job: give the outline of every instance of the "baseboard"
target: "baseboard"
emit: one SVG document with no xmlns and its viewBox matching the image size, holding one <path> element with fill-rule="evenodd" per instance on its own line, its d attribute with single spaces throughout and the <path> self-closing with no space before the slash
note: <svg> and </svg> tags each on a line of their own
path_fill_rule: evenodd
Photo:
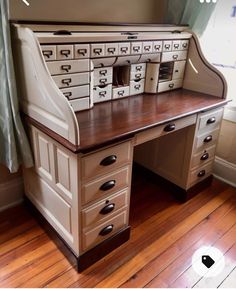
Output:
<svg viewBox="0 0 236 289">
<path fill-rule="evenodd" d="M 23 191 L 24 193 L 23 181 L 22 177 L 17 177 L 17 178 L 10 180 L 9 181 L 2 184 L 0 184 L 0 212 L 16 205 L 22 202 L 23 200 Z"/>
<path fill-rule="evenodd" d="M 232 186 L 236 187 L 236 165 L 225 160 L 221 158 L 217 157 L 215 159 L 213 171 L 213 175 L 220 180 L 221 180 L 231 185 Z"/>
</svg>

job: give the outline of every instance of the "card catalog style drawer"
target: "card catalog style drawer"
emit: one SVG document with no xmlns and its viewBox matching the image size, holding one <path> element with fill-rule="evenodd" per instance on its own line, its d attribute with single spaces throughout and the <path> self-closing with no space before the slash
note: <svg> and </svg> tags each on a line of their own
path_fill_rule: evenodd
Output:
<svg viewBox="0 0 236 289">
<path fill-rule="evenodd" d="M 101 201 L 87 208 L 82 211 L 82 225 L 84 228 L 96 223 L 96 222 L 100 222 L 108 218 L 118 210 L 128 205 L 128 195 L 129 193 L 128 188 L 121 191 L 116 194 L 109 196 Z"/>
<path fill-rule="evenodd" d="M 65 88 L 62 88 L 61 90 L 64 96 L 68 98 L 69 100 L 86 96 L 89 96 L 89 85 L 83 85 L 81 86 Z"/>
<path fill-rule="evenodd" d="M 108 238 L 118 231 L 120 229 L 121 229 L 127 225 L 127 214 L 126 210 L 121 213 L 117 215 L 109 220 L 91 230 L 86 232 L 83 232 L 82 239 L 82 250 L 85 250 L 92 246 L 93 246 Z"/>
<path fill-rule="evenodd" d="M 131 71 L 130 69 L 131 73 L 134 72 L 138 72 L 145 71 L 146 67 L 146 63 L 141 63 L 137 64 L 132 64 L 131 67 Z"/>
<path fill-rule="evenodd" d="M 216 146 L 214 145 L 196 154 L 192 157 L 191 164 L 191 168 L 197 167 L 198 166 L 203 165 L 214 158 L 215 154 L 215 152 Z"/>
<path fill-rule="evenodd" d="M 174 62 L 174 65 L 172 77 L 173 80 L 178 79 L 182 79 L 184 78 L 184 74 L 186 61 L 178 61 Z"/>
<path fill-rule="evenodd" d="M 59 88 L 63 88 L 72 86 L 76 86 L 86 84 L 90 83 L 89 82 L 89 72 L 87 72 L 85 73 L 70 74 L 64 75 L 53 76 L 53 79 Z"/>
<path fill-rule="evenodd" d="M 189 44 L 189 40 L 182 40 L 181 43 L 181 49 L 184 50 L 188 50 Z"/>
<path fill-rule="evenodd" d="M 131 42 L 131 54 L 141 54 L 142 52 L 142 42 Z"/>
<path fill-rule="evenodd" d="M 195 170 L 191 171 L 189 179 L 189 184 L 193 184 L 201 181 L 207 177 L 212 174 L 213 160 L 206 165 L 199 168 Z"/>
<path fill-rule="evenodd" d="M 196 137 L 195 145 L 194 148 L 195 152 L 198 152 L 207 148 L 211 146 L 216 144 L 219 132 L 219 129 L 217 129 L 211 132 L 208 132 L 202 135 Z"/>
<path fill-rule="evenodd" d="M 113 173 L 107 174 L 105 176 L 86 183 L 82 185 L 82 203 L 83 205 L 90 202 L 100 198 L 104 197 L 108 194 L 111 194 L 120 190 L 128 186 L 129 184 L 129 172 L 130 166 L 126 166 L 120 169 L 119 169 Z"/>
<path fill-rule="evenodd" d="M 62 60 L 73 59 L 74 57 L 74 50 L 73 45 L 57 45 L 57 60 Z"/>
<path fill-rule="evenodd" d="M 198 134 L 209 131 L 219 128 L 223 114 L 223 108 L 219 108 L 221 109 L 218 109 L 199 114 L 199 126 L 198 128 L 199 132 Z"/>
<path fill-rule="evenodd" d="M 105 44 L 105 56 L 114 56 L 118 55 L 118 43 L 109 43 Z"/>
<path fill-rule="evenodd" d="M 94 178 L 99 175 L 105 174 L 106 173 L 111 172 L 111 170 L 115 169 L 130 162 L 131 158 L 131 145 L 130 141 L 129 141 L 104 149 L 95 153 L 90 154 L 84 157 L 82 157 L 82 177 L 83 179 Z"/>
<path fill-rule="evenodd" d="M 94 91 L 93 98 L 94 103 L 96 103 L 104 101 L 110 100 L 112 96 L 112 84 L 110 84 L 104 87 L 94 87 Z"/>
<path fill-rule="evenodd" d="M 90 104 L 89 99 L 89 97 L 85 97 L 87 98 L 81 98 L 73 100 L 71 100 L 69 101 L 74 111 L 79 111 L 87 109 L 89 109 Z"/>
<path fill-rule="evenodd" d="M 95 58 L 92 60 L 94 67 L 102 68 L 104 67 L 111 66 L 115 63 L 116 59 L 116 57 L 109 57 L 105 58 Z"/>
<path fill-rule="evenodd" d="M 105 44 L 91 44 L 91 52 L 90 54 L 92 58 L 99 57 L 101 57 L 105 56 Z"/>
<path fill-rule="evenodd" d="M 108 67 L 104 68 L 98 68 L 94 69 L 94 78 L 107 77 L 108 75 L 112 75 L 112 71 L 113 71 L 112 67 Z"/>
<path fill-rule="evenodd" d="M 142 49 L 143 53 L 152 53 L 153 51 L 153 42 L 150 42 L 146 41 L 148 42 L 143 42 L 143 44 Z"/>
<path fill-rule="evenodd" d="M 139 60 L 139 62 L 160 62 L 161 58 L 161 53 L 152 53 L 150 54 L 142 54 Z"/>
<path fill-rule="evenodd" d="M 162 47 L 163 51 L 163 52 L 170 51 L 172 51 L 172 41 L 164 41 L 163 44 L 163 49 Z"/>
<path fill-rule="evenodd" d="M 119 43 L 118 46 L 118 54 L 121 55 L 129 55 L 130 53 L 130 44 L 129 42 L 127 43 Z"/>
<path fill-rule="evenodd" d="M 104 85 L 111 84 L 112 82 L 112 74 L 110 74 L 110 75 L 102 77 L 94 77 L 94 85 Z"/>
<path fill-rule="evenodd" d="M 75 45 L 74 46 L 74 58 L 78 59 L 83 58 L 89 58 L 90 56 L 90 48 L 89 44 L 77 44 Z"/>
<path fill-rule="evenodd" d="M 130 55 L 128 56 L 119 56 L 116 61 L 115 64 L 115 66 L 121 66 L 128 65 L 132 63 L 137 63 L 140 57 L 140 55 Z"/>
<path fill-rule="evenodd" d="M 47 62 L 47 65 L 51 75 L 63 74 L 81 72 L 85 72 L 89 71 L 89 60 L 85 59 L 81 60 L 77 60 L 59 61 Z"/>
<path fill-rule="evenodd" d="M 44 57 L 45 60 L 48 61 L 52 60 L 56 60 L 56 46 L 54 45 L 42 45 L 41 47 L 42 53 Z"/>
<path fill-rule="evenodd" d="M 162 52 L 163 44 L 163 42 L 161 41 L 154 41 L 153 44 L 153 52 Z"/>
<path fill-rule="evenodd" d="M 144 89 L 145 79 L 141 79 L 137 81 L 134 80 L 130 81 L 130 95 L 134 95 L 139 94 L 144 92 Z"/>
<path fill-rule="evenodd" d="M 185 60 L 187 57 L 187 51 L 177 51 L 173 52 L 166 52 L 162 53 L 162 58 L 161 62 L 175 61 L 180 60 Z"/>
<path fill-rule="evenodd" d="M 113 88 L 113 93 L 112 98 L 115 99 L 124 97 L 129 96 L 129 86 L 123 86 L 119 87 Z"/>
<path fill-rule="evenodd" d="M 160 92 L 176 89 L 182 87 L 183 79 L 178 79 L 176 80 L 169 81 L 163 82 L 158 84 L 158 92 Z"/>
<path fill-rule="evenodd" d="M 181 50 L 182 46 L 181 45 L 181 40 L 174 40 L 172 43 L 172 51 Z"/>
<path fill-rule="evenodd" d="M 145 70 L 143 70 L 139 72 L 131 72 L 130 77 L 131 80 L 136 80 L 140 79 L 145 78 Z"/>
</svg>

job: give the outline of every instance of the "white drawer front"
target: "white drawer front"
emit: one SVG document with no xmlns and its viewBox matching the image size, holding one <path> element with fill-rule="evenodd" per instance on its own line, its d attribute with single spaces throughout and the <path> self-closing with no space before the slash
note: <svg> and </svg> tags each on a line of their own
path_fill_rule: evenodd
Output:
<svg viewBox="0 0 236 289">
<path fill-rule="evenodd" d="M 54 45 L 41 45 L 42 54 L 43 54 L 45 60 L 47 61 L 56 60 L 56 46 Z"/>
<path fill-rule="evenodd" d="M 178 61 L 174 62 L 174 65 L 172 77 L 173 80 L 178 79 L 182 79 L 184 78 L 184 74 L 186 61 Z"/>
<path fill-rule="evenodd" d="M 181 40 L 174 40 L 172 44 L 172 51 L 181 50 L 182 46 L 181 45 Z"/>
<path fill-rule="evenodd" d="M 87 72 L 85 73 L 69 74 L 65 75 L 61 75 L 53 76 L 53 79 L 59 88 L 63 88 L 67 87 L 81 85 L 90 83 L 89 82 L 89 72 Z"/>
<path fill-rule="evenodd" d="M 116 61 L 115 64 L 115 66 L 119 66 L 128 65 L 132 63 L 137 63 L 140 57 L 140 55 L 130 55 L 128 56 L 119 56 Z"/>
<path fill-rule="evenodd" d="M 62 88 L 61 90 L 65 97 L 67 97 L 69 100 L 82 97 L 89 96 L 89 85 L 83 85 L 81 86 L 65 88 Z"/>
<path fill-rule="evenodd" d="M 82 224 L 84 228 L 92 225 L 98 222 L 104 221 L 109 218 L 110 218 L 112 214 L 123 207 L 127 206 L 128 204 L 128 196 L 129 192 L 128 189 L 124 189 L 124 190 L 115 194 L 111 195 L 97 203 L 87 208 L 82 211 Z"/>
<path fill-rule="evenodd" d="M 131 54 L 141 54 L 142 52 L 142 42 L 131 42 Z"/>
<path fill-rule="evenodd" d="M 69 101 L 74 111 L 79 111 L 87 109 L 89 109 L 89 97 L 85 97 L 87 98 L 81 98 L 73 100 L 71 100 Z"/>
<path fill-rule="evenodd" d="M 182 87 L 183 80 L 182 79 L 179 79 L 175 80 L 164 82 L 158 84 L 158 92 L 162 92 L 175 89 Z"/>
<path fill-rule="evenodd" d="M 211 146 L 216 144 L 219 132 L 219 129 L 216 129 L 216 130 L 209 132 L 206 133 L 202 135 L 196 137 L 196 139 L 194 149 L 195 152 L 198 152 L 208 148 Z"/>
<path fill-rule="evenodd" d="M 91 52 L 90 54 L 92 58 L 99 57 L 101 57 L 105 56 L 105 44 L 91 44 Z"/>
<path fill-rule="evenodd" d="M 188 50 L 189 44 L 189 40 L 182 40 L 181 43 L 181 49 L 184 50 Z"/>
<path fill-rule="evenodd" d="M 144 92 L 144 89 L 145 79 L 141 79 L 137 81 L 134 80 L 130 81 L 130 95 L 134 95 L 139 94 Z"/>
<path fill-rule="evenodd" d="M 53 75 L 63 74 L 80 72 L 85 72 L 89 71 L 89 60 L 85 59 L 81 60 L 71 60 L 47 62 L 47 65 L 49 70 L 52 76 Z"/>
<path fill-rule="evenodd" d="M 129 96 L 129 86 L 123 86 L 119 87 L 113 88 L 113 93 L 112 98 L 115 99 Z"/>
<path fill-rule="evenodd" d="M 88 44 L 77 44 L 75 45 L 74 46 L 74 57 L 77 59 L 85 58 L 89 58 L 90 56 L 90 45 Z"/>
<path fill-rule="evenodd" d="M 129 55 L 130 53 L 130 44 L 129 42 L 127 43 L 119 43 L 118 46 L 118 54 L 121 55 Z"/>
<path fill-rule="evenodd" d="M 163 52 L 172 51 L 172 41 L 164 41 L 163 44 Z"/>
<path fill-rule="evenodd" d="M 207 177 L 212 174 L 213 161 L 212 161 L 207 164 L 195 170 L 191 171 L 189 178 L 189 184 L 192 185 L 199 182 L 203 180 Z"/>
<path fill-rule="evenodd" d="M 115 216 L 109 220 L 98 226 L 89 231 L 83 233 L 82 240 L 82 250 L 85 250 L 96 244 L 97 244 L 113 235 L 113 234 L 127 225 L 127 212 L 126 210 L 121 213 Z"/>
<path fill-rule="evenodd" d="M 114 56 L 118 55 L 118 43 L 109 43 L 105 44 L 105 56 Z"/>
<path fill-rule="evenodd" d="M 137 64 L 132 64 L 131 67 L 131 71 L 130 69 L 131 73 L 136 72 L 134 73 L 138 72 L 145 71 L 146 67 L 146 63 L 141 63 Z"/>
<path fill-rule="evenodd" d="M 57 60 L 64 60 L 73 59 L 74 57 L 74 50 L 73 45 L 57 45 Z"/>
<path fill-rule="evenodd" d="M 112 74 L 109 75 L 101 77 L 94 77 L 94 85 L 104 85 L 111 84 L 112 82 Z"/>
<path fill-rule="evenodd" d="M 109 57 L 105 58 L 95 58 L 92 60 L 94 67 L 102 68 L 104 67 L 111 66 L 115 63 L 116 59 L 116 57 Z"/>
<path fill-rule="evenodd" d="M 113 68 L 111 67 L 108 67 L 104 68 L 95 68 L 94 71 L 94 77 L 97 78 L 107 77 L 108 75 L 112 75 Z"/>
<path fill-rule="evenodd" d="M 161 61 L 163 62 L 174 61 L 181 60 L 185 60 L 187 57 L 187 51 L 176 51 L 174 52 L 166 52 L 162 53 L 162 57 Z"/>
<path fill-rule="evenodd" d="M 153 42 L 147 41 L 148 42 L 143 42 L 143 44 L 142 49 L 143 53 L 152 53 L 153 51 Z"/>
<path fill-rule="evenodd" d="M 131 80 L 136 80 L 140 79 L 145 78 L 145 70 L 138 72 L 131 72 L 130 77 Z"/>
<path fill-rule="evenodd" d="M 94 87 L 94 91 L 93 98 L 94 103 L 96 103 L 104 101 L 110 100 L 112 95 L 112 84 L 110 84 L 106 86 L 101 88 L 102 87 Z"/>
<path fill-rule="evenodd" d="M 161 41 L 154 41 L 153 44 L 153 52 L 162 52 L 163 46 L 163 42 Z"/>
<path fill-rule="evenodd" d="M 213 160 L 214 156 L 215 156 L 215 152 L 216 146 L 214 145 L 205 150 L 201 151 L 193 156 L 191 162 L 191 168 L 198 167 L 196 166 L 201 166 L 208 162 L 209 161 Z"/>
<path fill-rule="evenodd" d="M 200 134 L 205 133 L 205 132 L 214 130 L 220 127 L 221 122 L 223 114 L 223 108 L 221 108 L 214 110 L 199 114 L 199 121 L 198 134 Z"/>
</svg>

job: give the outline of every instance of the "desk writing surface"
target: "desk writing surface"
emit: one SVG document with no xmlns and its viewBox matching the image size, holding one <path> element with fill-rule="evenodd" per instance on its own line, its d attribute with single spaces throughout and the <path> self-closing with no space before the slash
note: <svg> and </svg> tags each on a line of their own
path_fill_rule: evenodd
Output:
<svg viewBox="0 0 236 289">
<path fill-rule="evenodd" d="M 114 141 L 131 136 L 138 132 L 175 119 L 208 109 L 216 107 L 227 103 L 227 100 L 205 94 L 182 89 L 180 89 L 173 91 L 154 95 L 152 94 L 144 94 L 107 102 L 96 104 L 93 109 L 79 112 L 76 115 L 79 125 L 80 133 L 80 143 L 79 150 L 88 150 L 94 147 L 104 145 L 113 141 Z"/>
</svg>

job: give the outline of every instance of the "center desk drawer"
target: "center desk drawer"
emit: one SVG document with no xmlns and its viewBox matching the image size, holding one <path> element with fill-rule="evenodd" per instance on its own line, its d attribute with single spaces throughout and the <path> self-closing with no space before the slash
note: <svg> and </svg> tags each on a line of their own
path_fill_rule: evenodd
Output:
<svg viewBox="0 0 236 289">
<path fill-rule="evenodd" d="M 125 206 L 127 206 L 128 200 L 128 188 L 126 188 L 126 189 L 122 191 L 112 195 L 93 205 L 87 208 L 82 211 L 82 220 L 83 228 L 87 227 L 93 224 L 94 223 L 101 221 L 108 218 L 114 213 L 120 209 Z"/>
<path fill-rule="evenodd" d="M 99 175 L 104 174 L 110 172 L 115 169 L 122 165 L 127 164 L 131 161 L 132 156 L 131 155 L 131 143 L 132 142 L 128 141 L 105 149 L 104 149 L 94 153 L 92 153 L 84 157 L 83 156 L 81 162 L 82 168 L 82 178 L 85 179 L 93 178 Z"/>
<path fill-rule="evenodd" d="M 196 116 L 195 114 L 183 118 L 171 121 L 168 123 L 152 128 L 146 130 L 142 132 L 136 134 L 135 139 L 135 145 L 138 145 L 148 141 L 167 134 L 168 133 L 173 132 L 179 129 L 192 125 L 196 123 Z"/>
<path fill-rule="evenodd" d="M 84 184 L 82 186 L 82 205 L 83 205 L 92 201 L 100 198 L 105 197 L 106 194 L 110 194 L 115 192 L 128 186 L 129 184 L 129 172 L 130 168 L 131 167 L 127 166 L 123 168 L 118 170 L 111 174 L 107 175 L 106 176 Z"/>
</svg>

